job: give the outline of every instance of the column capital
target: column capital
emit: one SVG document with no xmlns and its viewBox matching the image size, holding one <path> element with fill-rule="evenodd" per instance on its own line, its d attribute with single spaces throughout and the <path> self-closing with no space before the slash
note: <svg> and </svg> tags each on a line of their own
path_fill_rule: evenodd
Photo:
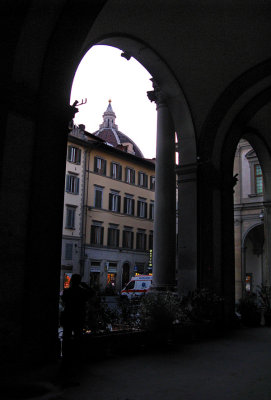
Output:
<svg viewBox="0 0 271 400">
<path fill-rule="evenodd" d="M 163 107 L 167 105 L 166 102 L 167 97 L 163 91 L 161 90 L 159 86 L 153 78 L 149 79 L 152 81 L 153 89 L 155 90 L 149 91 L 148 90 L 147 95 L 150 101 L 153 102 L 153 101 L 156 103 L 157 107 L 157 109 L 161 107 Z"/>
</svg>

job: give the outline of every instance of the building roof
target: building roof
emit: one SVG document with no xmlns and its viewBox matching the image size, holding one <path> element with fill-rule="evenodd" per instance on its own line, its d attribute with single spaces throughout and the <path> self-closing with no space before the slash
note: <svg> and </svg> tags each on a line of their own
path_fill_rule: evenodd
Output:
<svg viewBox="0 0 271 400">
<path fill-rule="evenodd" d="M 131 154 L 137 155 L 135 156 L 139 157 L 144 158 L 143 154 L 137 145 L 125 134 L 118 130 L 118 127 L 115 122 L 116 116 L 115 111 L 114 113 L 112 106 L 110 99 L 106 110 L 103 115 L 103 121 L 99 128 L 100 129 L 92 134 L 102 139 L 106 142 L 114 147 Z"/>
</svg>

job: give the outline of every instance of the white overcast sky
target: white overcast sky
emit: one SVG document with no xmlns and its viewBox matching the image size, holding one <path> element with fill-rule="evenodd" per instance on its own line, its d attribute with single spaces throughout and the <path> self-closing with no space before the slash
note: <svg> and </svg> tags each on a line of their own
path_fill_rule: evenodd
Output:
<svg viewBox="0 0 271 400">
<path fill-rule="evenodd" d="M 120 131 L 132 139 L 138 146 L 146 158 L 151 158 L 155 157 L 156 145 L 156 104 L 149 101 L 147 97 L 147 91 L 152 90 L 151 76 L 145 68 L 133 58 L 128 61 L 121 56 L 121 50 L 112 47 L 98 45 L 92 47 L 86 54 L 82 60 L 75 74 L 71 95 L 71 104 L 77 99 L 80 103 L 82 99 L 87 98 L 87 103 L 79 107 L 79 111 L 74 119 L 75 125 L 84 124 L 88 132 L 92 133 L 98 129 L 103 120 L 102 116 L 108 105 L 108 99 L 112 100 L 111 104 L 116 116 L 116 123 Z"/>
</svg>

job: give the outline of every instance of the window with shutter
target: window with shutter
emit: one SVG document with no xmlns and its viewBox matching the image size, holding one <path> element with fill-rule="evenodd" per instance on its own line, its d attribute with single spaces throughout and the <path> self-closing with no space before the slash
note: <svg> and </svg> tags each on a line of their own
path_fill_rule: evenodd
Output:
<svg viewBox="0 0 271 400">
<path fill-rule="evenodd" d="M 65 259 L 68 260 L 72 260 L 73 252 L 73 244 L 71 243 L 66 243 L 65 246 Z"/>
<path fill-rule="evenodd" d="M 130 231 L 124 230 L 123 233 L 123 245 L 122 243 L 123 248 L 125 248 L 132 249 L 133 247 L 133 232 L 129 230 Z"/>
<path fill-rule="evenodd" d="M 100 188 L 95 187 L 95 193 L 94 206 L 97 208 L 102 208 L 102 200 L 103 190 Z"/>
<path fill-rule="evenodd" d="M 109 193 L 109 210 L 116 212 L 120 212 L 121 199 L 120 195 L 119 195 L 115 193 Z"/>
<path fill-rule="evenodd" d="M 141 218 L 146 218 L 147 216 L 147 203 L 145 201 L 139 200 L 137 206 L 137 216 Z"/>
<path fill-rule="evenodd" d="M 75 210 L 77 210 L 73 207 L 68 206 L 66 209 L 66 228 L 69 229 L 74 229 L 75 225 Z"/>
<path fill-rule="evenodd" d="M 133 199 L 129 197 L 125 197 L 124 200 L 124 213 L 128 215 L 134 215 L 134 199 Z"/>
<path fill-rule="evenodd" d="M 150 176 L 150 190 L 155 190 L 155 176 Z"/>
<path fill-rule="evenodd" d="M 66 191 L 73 194 L 78 194 L 79 192 L 79 184 L 80 180 L 77 176 L 69 174 L 67 174 L 66 179 Z"/>
<path fill-rule="evenodd" d="M 154 218 L 154 203 L 151 202 L 149 206 L 149 219 L 153 220 Z"/>
<path fill-rule="evenodd" d="M 91 228 L 91 244 L 93 245 L 97 245 L 101 246 L 103 245 L 103 241 L 104 227 L 95 225 L 92 225 Z"/>
<path fill-rule="evenodd" d="M 78 148 L 73 146 L 68 146 L 67 159 L 68 161 L 73 163 L 80 164 L 81 160 L 81 149 Z"/>
<path fill-rule="evenodd" d="M 94 159 L 94 172 L 95 172 L 101 175 L 106 175 L 106 160 L 103 159 L 99 157 L 95 156 Z"/>
<path fill-rule="evenodd" d="M 108 246 L 113 247 L 118 247 L 119 245 L 119 230 L 115 228 L 108 228 Z"/>
<path fill-rule="evenodd" d="M 136 246 L 137 250 L 142 250 L 140 251 L 146 250 L 146 234 L 143 232 L 137 232 L 136 241 Z"/>
</svg>

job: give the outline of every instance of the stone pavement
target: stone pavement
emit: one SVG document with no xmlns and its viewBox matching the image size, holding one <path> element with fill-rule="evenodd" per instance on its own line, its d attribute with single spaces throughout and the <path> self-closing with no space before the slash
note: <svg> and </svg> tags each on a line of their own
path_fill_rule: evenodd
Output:
<svg viewBox="0 0 271 400">
<path fill-rule="evenodd" d="M 63 391 L 58 399 L 71 400 L 205 400 L 271 400 L 271 328 L 259 328 L 241 329 L 230 333 L 225 337 L 209 341 L 185 344 L 177 350 L 158 352 L 154 354 L 150 353 L 119 357 L 85 366 L 84 372 L 80 374 L 80 386 L 68 388 Z"/>
<path fill-rule="evenodd" d="M 9 389 L 2 398 L 3 392 L 1 390 L 1 399 L 62 400 L 203 400 L 271 400 L 271 328 L 261 328 L 239 329 L 229 333 L 222 338 L 182 345 L 177 349 L 170 349 L 156 352 L 142 351 L 137 354 L 122 356 L 116 356 L 100 361 L 95 361 L 79 366 L 74 365 L 69 372 L 73 384 L 78 380 L 79 385 L 62 388 L 51 383 L 49 376 L 53 376 L 57 370 L 43 373 L 39 372 L 29 387 L 23 385 L 16 390 Z"/>
</svg>

